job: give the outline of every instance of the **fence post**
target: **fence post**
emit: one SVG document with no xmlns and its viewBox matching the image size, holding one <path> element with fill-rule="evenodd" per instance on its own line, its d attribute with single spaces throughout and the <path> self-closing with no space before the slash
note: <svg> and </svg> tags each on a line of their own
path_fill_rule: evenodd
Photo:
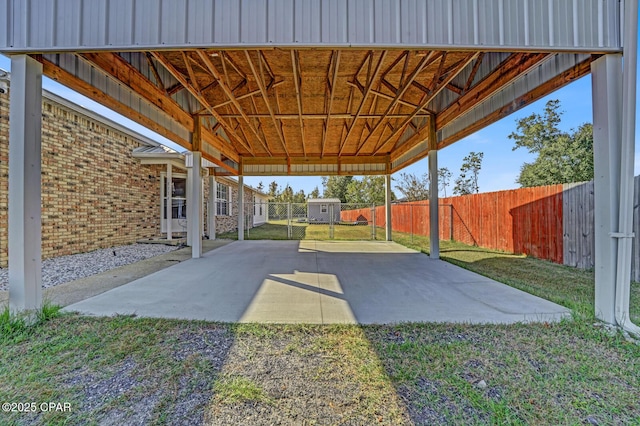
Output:
<svg viewBox="0 0 640 426">
<path fill-rule="evenodd" d="M 287 204 L 287 235 L 288 239 L 292 239 L 292 221 L 291 214 L 292 216 L 291 202 L 290 202 L 288 203 Z"/>
<path fill-rule="evenodd" d="M 413 216 L 413 204 L 410 204 L 410 229 L 411 239 L 411 243 L 413 243 L 414 239 L 414 235 Z"/>
<path fill-rule="evenodd" d="M 331 203 L 329 203 L 329 239 L 333 239 L 334 237 L 334 205 Z"/>
<path fill-rule="evenodd" d="M 454 208 L 452 204 L 448 206 L 450 207 L 450 240 L 453 241 L 454 239 L 454 227 L 453 223 L 454 215 Z"/>
</svg>

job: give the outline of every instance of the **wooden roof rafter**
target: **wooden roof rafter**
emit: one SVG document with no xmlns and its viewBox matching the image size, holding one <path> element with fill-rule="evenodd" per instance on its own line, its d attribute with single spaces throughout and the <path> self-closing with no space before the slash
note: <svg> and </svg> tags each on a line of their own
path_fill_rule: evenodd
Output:
<svg viewBox="0 0 640 426">
<path fill-rule="evenodd" d="M 212 76 L 217 82 L 238 112 L 242 117 L 256 137 L 266 152 L 271 156 L 272 154 L 265 142 L 261 138 L 249 117 L 246 114 L 244 110 L 235 96 L 232 89 L 227 84 L 228 80 L 217 69 L 205 51 L 199 50 L 198 55 Z"/>
<path fill-rule="evenodd" d="M 291 50 L 291 58 L 293 77 L 294 84 L 296 95 L 296 100 L 298 112 L 298 116 L 301 139 L 303 155 L 306 156 L 306 142 L 304 124 L 302 116 L 303 114 L 303 110 L 302 95 L 301 90 L 302 82 L 299 63 L 298 52 L 297 50 Z"/>
<path fill-rule="evenodd" d="M 355 154 L 358 155 L 371 137 L 385 122 L 385 118 L 392 110 L 397 103 L 397 101 L 401 98 L 411 85 L 411 83 L 419 74 L 430 61 L 434 52 L 430 52 L 429 54 L 423 57 L 407 78 L 404 85 L 399 88 L 394 98 L 387 107 L 382 117 L 378 120 L 369 134 L 360 144 Z"/>
<path fill-rule="evenodd" d="M 424 97 L 416 109 L 404 119 L 392 134 L 381 144 L 374 150 L 374 154 L 381 152 L 385 146 L 391 142 L 398 142 L 393 140 L 401 135 L 401 134 L 406 128 L 409 122 L 411 122 L 420 111 L 424 107 L 430 102 L 465 68 L 475 59 L 476 59 L 479 53 L 475 52 L 470 54 L 465 58 L 457 63 L 443 70 L 442 62 L 440 68 L 442 74 L 434 76 L 432 83 L 429 86 L 433 88 L 430 93 Z"/>
<path fill-rule="evenodd" d="M 158 62 L 164 66 L 167 71 L 173 75 L 185 88 L 188 91 L 194 96 L 199 103 L 207 109 L 212 116 L 218 120 L 223 128 L 227 136 L 242 145 L 249 152 L 253 155 L 255 155 L 255 153 L 251 146 L 246 143 L 244 139 L 239 136 L 231 126 L 227 124 L 211 106 L 207 100 L 191 85 L 189 83 L 181 72 L 176 69 L 171 62 L 166 59 L 160 52 L 152 52 L 152 54 Z"/>
<path fill-rule="evenodd" d="M 289 153 L 286 145 L 285 140 L 280 123 L 275 117 L 275 112 L 274 114 L 273 108 L 270 102 L 265 83 L 261 75 L 256 68 L 254 64 L 250 54 L 248 50 L 244 51 L 249 66 L 262 94 L 263 100 L 271 117 L 272 122 L 274 127 L 275 127 L 284 151 L 288 157 Z M 262 63 L 262 57 L 260 54 L 257 59 Z"/>
<path fill-rule="evenodd" d="M 325 103 L 326 117 L 324 121 L 320 155 L 322 157 L 324 156 L 326 140 L 328 131 L 329 123 L 331 116 L 331 111 L 337 83 L 337 79 L 340 61 L 340 50 L 332 51 L 332 55 L 327 77 L 328 99 Z"/>
</svg>

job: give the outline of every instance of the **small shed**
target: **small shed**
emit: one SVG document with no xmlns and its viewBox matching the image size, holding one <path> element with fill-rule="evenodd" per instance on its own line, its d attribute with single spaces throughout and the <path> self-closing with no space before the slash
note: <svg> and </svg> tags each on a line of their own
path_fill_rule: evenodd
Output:
<svg viewBox="0 0 640 426">
<path fill-rule="evenodd" d="M 333 211 L 333 222 L 340 222 L 341 204 L 341 200 L 336 198 L 319 198 L 317 199 L 311 199 L 307 200 L 307 215 L 309 223 L 330 223 L 331 213 Z"/>
</svg>

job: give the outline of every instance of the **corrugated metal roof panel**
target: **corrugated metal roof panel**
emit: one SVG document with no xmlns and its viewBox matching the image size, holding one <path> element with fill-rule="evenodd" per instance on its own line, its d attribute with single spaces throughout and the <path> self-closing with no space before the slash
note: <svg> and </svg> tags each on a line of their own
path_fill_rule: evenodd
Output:
<svg viewBox="0 0 640 426">
<path fill-rule="evenodd" d="M 0 11 L 6 11 L 5 17 L 0 13 L 0 39 L 0 51 L 31 51 L 36 52 L 85 49 L 115 49 L 120 50 L 182 48 L 200 46 L 235 47 L 240 46 L 263 47 L 276 45 L 297 46 L 335 46 L 408 47 L 429 49 L 472 48 L 485 50 L 504 49 L 554 49 L 566 51 L 619 51 L 621 46 L 620 27 L 620 0 L 351 0 L 347 2 L 339 0 L 192 0 L 188 2 L 181 0 L 138 0 L 134 2 L 127 0 L 0 0 Z"/>
</svg>

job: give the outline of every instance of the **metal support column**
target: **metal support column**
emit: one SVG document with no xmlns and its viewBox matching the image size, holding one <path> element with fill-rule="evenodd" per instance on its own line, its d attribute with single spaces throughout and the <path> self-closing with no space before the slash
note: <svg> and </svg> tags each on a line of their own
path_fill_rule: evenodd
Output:
<svg viewBox="0 0 640 426">
<path fill-rule="evenodd" d="M 172 194 L 173 190 L 172 177 L 172 164 L 168 162 L 167 167 L 165 187 L 165 195 L 166 199 L 165 214 L 166 218 L 165 222 L 166 230 L 166 236 L 167 240 L 172 240 Z"/>
<path fill-rule="evenodd" d="M 188 225 L 191 235 L 192 258 L 200 258 L 202 254 L 202 181 L 201 173 L 202 153 L 195 150 L 192 154 L 192 178 L 189 196 L 191 200 L 191 208 L 186 210 L 189 216 Z"/>
<path fill-rule="evenodd" d="M 217 211 L 216 192 L 216 185 L 215 176 L 209 174 L 209 195 L 208 218 L 208 224 L 207 228 L 210 241 L 216 239 L 216 215 Z"/>
<path fill-rule="evenodd" d="M 27 55 L 16 55 L 11 58 L 12 75 L 10 91 L 9 148 L 8 250 L 9 272 L 9 303 L 11 312 L 36 310 L 42 306 L 41 249 L 41 153 L 42 93 L 42 65 Z"/>
<path fill-rule="evenodd" d="M 243 176 L 239 174 L 238 179 L 238 203 L 237 201 L 238 209 L 238 240 L 240 241 L 244 240 L 244 191 Z"/>
<path fill-rule="evenodd" d="M 187 165 L 186 196 L 187 225 L 186 232 L 186 242 L 187 246 L 192 246 L 192 239 L 193 235 L 191 224 L 191 213 L 194 209 L 192 196 L 193 178 L 193 168 Z"/>
<path fill-rule="evenodd" d="M 429 147 L 428 162 L 430 182 L 429 195 L 430 246 L 430 259 L 439 259 L 440 248 L 439 231 L 439 200 L 438 187 L 437 136 L 435 130 L 435 117 L 431 115 L 429 121 L 430 130 L 429 135 Z"/>
<path fill-rule="evenodd" d="M 638 1 L 625 1 L 623 52 L 624 57 L 622 86 L 623 84 L 622 98 L 621 147 L 619 193 L 619 208 L 618 229 L 613 235 L 617 240 L 617 251 L 615 312 L 616 322 L 624 329 L 640 336 L 640 327 L 632 323 L 629 314 L 632 251 L 633 225 L 634 176 L 635 142 L 636 96 L 637 60 L 638 8 Z"/>
<path fill-rule="evenodd" d="M 435 259 L 439 259 L 440 248 L 439 231 L 439 214 L 438 173 L 437 150 L 430 150 L 428 156 L 428 161 L 430 182 L 429 195 L 429 213 L 430 235 L 430 258 Z"/>
<path fill-rule="evenodd" d="M 592 63 L 593 130 L 594 144 L 594 185 L 595 209 L 594 214 L 595 228 L 595 316 L 606 322 L 615 324 L 615 265 L 617 254 L 616 240 L 612 238 L 611 233 L 617 230 L 619 198 L 619 168 L 621 131 L 621 106 L 622 92 L 621 77 L 622 55 L 604 55 Z"/>
<path fill-rule="evenodd" d="M 391 175 L 387 174 L 385 177 L 385 229 L 386 241 L 392 241 L 392 226 L 391 191 Z"/>
</svg>

